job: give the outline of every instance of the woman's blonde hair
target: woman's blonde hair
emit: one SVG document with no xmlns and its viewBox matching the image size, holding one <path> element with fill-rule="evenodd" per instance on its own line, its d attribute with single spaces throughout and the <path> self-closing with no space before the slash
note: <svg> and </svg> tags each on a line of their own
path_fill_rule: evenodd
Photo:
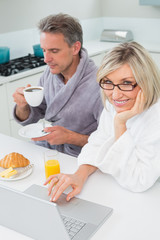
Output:
<svg viewBox="0 0 160 240">
<path fill-rule="evenodd" d="M 157 101 L 160 96 L 160 72 L 147 50 L 139 44 L 135 42 L 126 42 L 128 43 L 123 43 L 110 50 L 105 56 L 99 69 L 97 75 L 97 80 L 98 82 L 106 76 L 112 72 L 116 70 L 122 66 L 122 65 L 127 64 L 129 65 L 133 73 L 135 79 L 137 83 L 142 90 L 146 99 L 145 107 L 143 108 L 147 109 L 152 105 L 157 102 Z M 104 104 L 105 104 L 106 98 L 107 98 L 105 94 L 103 88 L 102 90 L 102 96 Z"/>
</svg>

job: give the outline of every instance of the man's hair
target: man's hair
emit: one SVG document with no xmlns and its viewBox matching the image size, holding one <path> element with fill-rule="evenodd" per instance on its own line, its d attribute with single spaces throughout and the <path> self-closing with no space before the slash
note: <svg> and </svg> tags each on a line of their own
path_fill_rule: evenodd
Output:
<svg viewBox="0 0 160 240">
<path fill-rule="evenodd" d="M 79 19 L 74 18 L 67 14 L 63 14 L 61 13 L 56 15 L 51 15 L 46 17 L 39 22 L 38 27 L 41 33 L 42 32 L 52 33 L 54 34 L 59 33 L 63 34 L 65 41 L 69 44 L 67 45 L 71 46 L 77 41 L 79 41 L 81 44 L 81 48 L 83 44 L 83 33 L 82 28 L 78 20 Z"/>
<path fill-rule="evenodd" d="M 139 44 L 135 42 L 129 42 L 125 43 L 122 43 L 117 46 L 109 51 L 105 56 L 102 63 L 100 68 L 99 68 L 97 76 L 97 80 L 98 82 L 107 75 L 121 67 L 122 65 L 127 64 L 129 65 L 133 73 L 135 79 L 137 83 L 142 90 L 144 94 L 146 101 L 145 105 L 145 109 L 149 108 L 152 105 L 157 102 L 157 101 L 160 97 L 160 72 L 157 66 L 154 62 L 147 50 L 142 46 Z M 102 90 L 102 96 L 104 104 L 107 97 L 105 95 L 104 90 Z"/>
</svg>

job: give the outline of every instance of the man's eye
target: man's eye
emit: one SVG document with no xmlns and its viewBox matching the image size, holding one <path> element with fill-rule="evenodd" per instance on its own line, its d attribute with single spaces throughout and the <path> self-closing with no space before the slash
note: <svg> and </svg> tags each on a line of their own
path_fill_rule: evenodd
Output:
<svg viewBox="0 0 160 240">
<path fill-rule="evenodd" d="M 53 52 L 51 53 L 58 53 L 60 51 L 56 49 L 55 49 L 51 51 Z"/>
</svg>

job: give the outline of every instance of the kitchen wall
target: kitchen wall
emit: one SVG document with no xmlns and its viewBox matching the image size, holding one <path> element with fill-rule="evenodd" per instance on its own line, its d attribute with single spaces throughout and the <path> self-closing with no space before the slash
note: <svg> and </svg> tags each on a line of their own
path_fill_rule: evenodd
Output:
<svg viewBox="0 0 160 240">
<path fill-rule="evenodd" d="M 79 19 L 82 25 L 84 36 L 84 42 L 100 38 L 100 34 L 104 28 L 117 29 L 128 29 L 133 31 L 135 41 L 136 40 L 143 44 L 143 41 L 158 44 L 160 41 L 160 33 L 159 29 L 160 23 L 160 7 L 144 6 L 139 6 L 139 0 L 80 0 L 82 1 L 74 0 L 22 0 L 0 0 L 0 46 L 6 46 L 10 47 L 10 55 L 11 59 L 23 56 L 33 52 L 32 45 L 39 43 L 39 34 L 36 25 L 40 19 L 50 14 L 55 14 L 61 12 L 67 13 Z"/>
<path fill-rule="evenodd" d="M 101 15 L 101 0 L 80 0 L 82 1 L 74 0 L 24 0 L 0 0 L 0 46 L 8 46 L 10 49 L 10 59 L 17 58 L 28 54 L 29 53 L 33 53 L 32 45 L 39 43 L 39 34 L 36 26 L 40 19 L 50 14 L 56 14 L 60 12 L 67 13 L 79 19 L 80 19 L 83 28 L 84 34 L 84 40 L 86 41 L 97 38 L 102 30 L 100 22 L 102 22 Z M 90 32 L 87 30 L 90 29 Z M 95 28 L 97 29 L 95 32 Z"/>
<path fill-rule="evenodd" d="M 139 0 L 102 0 L 102 15 L 108 17 L 114 17 L 133 18 L 160 18 L 160 6 L 152 7 L 154 6 L 149 6 L 139 5 Z"/>
<path fill-rule="evenodd" d="M 69 14 L 80 19 L 84 19 L 101 17 L 101 0 L 79 0 L 81 1 L 75 0 L 34 0 L 0 0 L 0 34 L 10 32 L 27 29 L 34 28 L 39 20 L 44 17 L 50 14 L 55 14 L 60 12 L 64 12 Z"/>
<path fill-rule="evenodd" d="M 127 29 L 132 30 L 134 37 L 134 39 L 142 44 L 144 43 L 144 45 L 148 44 L 157 45 L 155 44 L 160 44 L 160 10 L 160 6 L 152 7 L 154 6 L 149 6 L 139 5 L 139 0 L 118 0 L 120 1 L 114 0 L 102 0 L 102 4 L 103 6 L 102 10 L 103 20 L 103 27 L 105 28 L 118 29 Z"/>
</svg>

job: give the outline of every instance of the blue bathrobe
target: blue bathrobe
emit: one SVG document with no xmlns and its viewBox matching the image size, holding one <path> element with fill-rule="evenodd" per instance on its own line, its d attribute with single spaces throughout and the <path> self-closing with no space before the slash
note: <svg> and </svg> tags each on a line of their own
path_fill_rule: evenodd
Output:
<svg viewBox="0 0 160 240">
<path fill-rule="evenodd" d="M 103 106 L 100 95 L 100 89 L 98 84 L 96 81 L 97 68 L 93 61 L 90 59 L 88 57 L 87 51 L 83 48 L 81 51 L 81 55 L 80 62 L 75 73 L 69 80 L 65 85 L 60 74 L 56 75 L 51 73 L 48 66 L 40 79 L 39 85 L 44 87 L 44 98 L 42 104 L 38 107 L 31 107 L 31 112 L 29 118 L 19 124 L 25 125 L 36 122 L 40 119 L 45 117 L 46 120 L 50 122 L 53 126 L 56 125 L 62 126 L 72 131 L 82 134 L 89 135 L 97 129 L 98 123 L 99 118 L 103 108 Z M 48 148 L 55 149 L 59 151 L 73 156 L 77 156 L 81 152 L 81 147 L 69 144 L 55 145 L 51 145 L 45 141 L 37 142 L 37 144 Z M 14 114 L 16 121 L 18 120 Z"/>
</svg>

